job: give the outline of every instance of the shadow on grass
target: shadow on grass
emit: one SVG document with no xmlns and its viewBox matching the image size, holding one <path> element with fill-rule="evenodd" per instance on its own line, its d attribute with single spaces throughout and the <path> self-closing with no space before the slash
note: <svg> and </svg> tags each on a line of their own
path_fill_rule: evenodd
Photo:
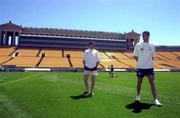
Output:
<svg viewBox="0 0 180 118">
<path fill-rule="evenodd" d="M 153 104 L 143 103 L 142 103 L 135 101 L 136 102 L 126 105 L 127 110 L 128 109 L 132 109 L 132 112 L 137 113 L 139 113 L 143 111 L 141 110 L 146 110 L 152 108 L 150 107 L 154 105 Z"/>
<path fill-rule="evenodd" d="M 81 95 L 71 96 L 69 97 L 73 99 L 75 100 L 88 98 L 92 97 L 93 96 L 89 95 L 79 94 Z"/>
</svg>

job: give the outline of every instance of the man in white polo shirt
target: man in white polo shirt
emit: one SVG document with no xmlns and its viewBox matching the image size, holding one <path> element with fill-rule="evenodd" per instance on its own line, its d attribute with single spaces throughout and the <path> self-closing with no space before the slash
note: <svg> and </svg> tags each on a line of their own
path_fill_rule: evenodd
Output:
<svg viewBox="0 0 180 118">
<path fill-rule="evenodd" d="M 87 95 L 93 96 L 94 95 L 94 91 L 95 81 L 98 74 L 98 72 L 97 68 L 99 64 L 100 60 L 99 52 L 95 49 L 95 42 L 91 41 L 89 43 L 89 49 L 85 50 L 84 53 L 83 63 L 84 65 L 84 76 L 85 90 L 84 94 Z M 88 79 L 89 75 L 91 75 L 92 81 L 91 85 L 91 89 L 89 93 L 88 84 Z"/>
<path fill-rule="evenodd" d="M 157 98 L 157 91 L 155 83 L 154 74 L 153 65 L 153 61 L 154 57 L 155 49 L 154 45 L 149 43 L 149 40 L 150 32 L 146 31 L 144 31 L 142 35 L 143 39 L 143 42 L 139 43 L 135 46 L 134 53 L 135 58 L 137 62 L 137 92 L 136 101 L 140 102 L 140 96 L 141 86 L 144 76 L 148 76 L 147 77 L 151 86 L 151 90 L 153 95 L 154 100 L 154 104 L 158 106 L 161 106 L 161 104 Z"/>
</svg>

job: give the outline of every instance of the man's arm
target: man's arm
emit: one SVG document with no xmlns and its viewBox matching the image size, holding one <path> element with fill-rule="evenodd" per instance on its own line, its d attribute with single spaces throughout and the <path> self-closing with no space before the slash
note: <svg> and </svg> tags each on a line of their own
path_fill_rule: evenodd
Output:
<svg viewBox="0 0 180 118">
<path fill-rule="evenodd" d="M 83 60 L 83 65 L 85 65 L 85 60 Z"/>
<path fill-rule="evenodd" d="M 99 52 L 97 52 L 97 57 L 96 66 L 97 68 L 100 63 L 100 56 Z"/>
<path fill-rule="evenodd" d="M 136 46 L 138 46 L 137 44 L 134 48 L 134 52 L 133 53 L 134 57 L 133 57 L 137 62 L 138 60 L 138 47 Z"/>
<path fill-rule="evenodd" d="M 97 68 L 100 62 L 98 60 L 96 63 L 96 66 Z"/>
</svg>

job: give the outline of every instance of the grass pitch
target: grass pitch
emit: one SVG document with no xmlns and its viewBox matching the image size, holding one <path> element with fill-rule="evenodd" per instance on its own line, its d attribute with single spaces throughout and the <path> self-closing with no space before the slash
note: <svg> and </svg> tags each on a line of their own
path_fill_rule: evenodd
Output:
<svg viewBox="0 0 180 118">
<path fill-rule="evenodd" d="M 136 94 L 136 74 L 133 72 L 117 72 L 116 75 L 118 76 L 113 79 L 109 79 L 109 74 L 105 72 L 100 72 L 96 82 L 95 91 L 95 95 L 92 97 L 81 97 L 78 99 L 72 99 L 79 96 L 84 91 L 83 72 L 23 72 L 0 72 L 0 118 L 119 118 L 117 117 L 126 118 L 170 118 L 179 118 L 180 114 L 180 73 L 178 72 L 175 73 L 171 72 L 157 72 L 155 73 L 159 99 L 163 106 L 161 107 L 157 107 L 153 105 L 152 97 L 148 80 L 144 78 L 142 89 L 141 104 L 137 106 L 134 101 Z M 89 81 L 91 80 L 89 77 Z"/>
</svg>

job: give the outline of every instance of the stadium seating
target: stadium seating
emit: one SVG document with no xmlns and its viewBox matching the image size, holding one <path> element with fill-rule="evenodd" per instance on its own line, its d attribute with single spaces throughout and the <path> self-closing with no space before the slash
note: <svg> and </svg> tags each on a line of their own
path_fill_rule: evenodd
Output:
<svg viewBox="0 0 180 118">
<path fill-rule="evenodd" d="M 100 56 L 102 59 L 106 59 L 109 58 L 104 52 L 100 52 Z"/>
<path fill-rule="evenodd" d="M 78 68 L 83 68 L 83 62 L 82 64 L 83 55 L 83 51 L 73 50 L 64 50 L 64 57 L 62 57 L 62 50 L 42 49 L 41 50 L 37 49 L 23 49 L 19 48 L 16 51 L 14 47 L 11 48 L 0 48 L 0 64 L 3 65 L 13 65 L 17 67 L 45 67 L 49 68 L 50 67 L 54 68 L 58 67 L 59 68 L 71 68 L 69 67 Z M 101 59 L 99 68 L 107 68 L 111 66 L 109 65 L 113 65 L 115 69 L 116 68 L 135 68 L 136 66 L 136 62 L 134 58 L 133 57 L 133 52 L 109 52 L 105 51 L 107 52 L 100 52 L 100 55 Z M 163 52 L 158 50 L 155 54 L 154 67 L 160 69 L 171 69 L 180 68 L 180 52 L 174 51 L 169 51 Z M 18 52 L 19 53 L 16 57 L 12 58 L 14 52 Z M 71 57 L 69 61 L 68 60 L 66 56 L 68 55 L 66 54 L 70 54 Z M 41 58 L 41 54 L 42 54 L 45 53 L 45 57 L 42 58 L 42 61 Z"/>
<path fill-rule="evenodd" d="M 60 50 L 52 50 L 42 49 L 40 53 L 40 55 L 44 53 L 45 53 L 45 56 L 48 57 L 62 57 L 62 51 Z"/>
<path fill-rule="evenodd" d="M 111 58 L 115 57 L 116 58 L 125 58 L 123 59 L 128 58 L 127 56 L 120 52 L 107 52 L 105 53 L 111 57 Z"/>
<path fill-rule="evenodd" d="M 46 68 L 51 67 L 66 68 L 70 68 L 70 66 L 68 62 L 68 59 L 67 58 L 53 57 L 44 57 L 40 64 L 39 63 L 39 67 L 48 67 Z"/>
<path fill-rule="evenodd" d="M 132 59 L 134 56 L 135 55 L 131 52 L 123 52 L 125 55 Z"/>
<path fill-rule="evenodd" d="M 38 49 L 19 49 L 15 51 L 19 53 L 18 57 L 19 56 L 35 56 L 33 57 L 37 56 L 37 55 L 39 51 Z"/>
<path fill-rule="evenodd" d="M 155 52 L 158 54 L 169 60 L 175 60 L 177 56 L 174 54 L 170 52 Z"/>
<path fill-rule="evenodd" d="M 4 55 L 8 56 L 13 53 L 14 50 L 15 52 L 15 48 L 13 47 L 9 48 L 0 48 L 0 54 L 1 56 Z"/>
<path fill-rule="evenodd" d="M 122 63 L 121 63 L 115 59 L 101 59 L 100 64 L 101 64 L 106 68 L 110 68 L 111 65 L 115 66 L 113 67 L 116 68 L 131 68 L 129 66 Z"/>
<path fill-rule="evenodd" d="M 40 59 L 40 57 L 32 57 L 26 56 L 28 57 L 24 56 L 19 56 L 18 58 L 18 56 L 14 58 L 6 63 L 2 64 L 5 65 L 15 65 L 17 67 L 36 67 L 36 66 Z"/>
<path fill-rule="evenodd" d="M 172 52 L 172 53 L 178 56 L 180 56 L 180 52 L 177 52 L 176 51 Z"/>
<path fill-rule="evenodd" d="M 83 51 L 71 51 L 65 50 L 64 53 L 65 58 L 67 54 L 70 54 L 71 58 L 83 58 Z"/>
<path fill-rule="evenodd" d="M 10 56 L 8 56 L 0 55 L 0 65 L 7 61 L 12 57 Z"/>
</svg>

